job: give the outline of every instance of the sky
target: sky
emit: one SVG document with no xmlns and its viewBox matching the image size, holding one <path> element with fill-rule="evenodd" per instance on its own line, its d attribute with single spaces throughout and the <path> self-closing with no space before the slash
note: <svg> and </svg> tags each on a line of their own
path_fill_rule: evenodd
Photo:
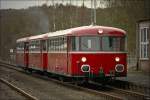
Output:
<svg viewBox="0 0 150 100">
<path fill-rule="evenodd" d="M 83 3 L 83 1 L 84 1 L 84 4 L 86 7 L 90 8 L 91 6 L 91 0 L 7 0 L 0 0 L 0 9 L 11 9 L 9 8 L 16 9 L 20 9 L 24 8 L 25 9 L 32 6 L 40 6 L 44 4 L 45 3 L 48 5 L 52 5 L 53 3 L 52 1 L 54 1 L 54 3 L 54 4 L 59 3 L 61 3 L 65 5 L 66 4 L 71 2 L 69 1 L 71 1 L 72 6 L 73 5 L 76 5 L 81 6 Z M 103 3 L 104 4 L 102 1 L 98 0 L 96 4 L 98 5 L 96 6 L 99 6 L 104 7 Z"/>
</svg>

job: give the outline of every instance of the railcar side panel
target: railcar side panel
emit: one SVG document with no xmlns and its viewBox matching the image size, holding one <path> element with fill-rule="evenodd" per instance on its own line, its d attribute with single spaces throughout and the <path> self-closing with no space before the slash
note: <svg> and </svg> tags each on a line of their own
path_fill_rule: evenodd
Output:
<svg viewBox="0 0 150 100">
<path fill-rule="evenodd" d="M 24 53 L 21 53 L 17 52 L 16 57 L 16 62 L 18 66 L 25 66 L 24 63 Z"/>
<path fill-rule="evenodd" d="M 31 68 L 39 70 L 43 70 L 42 61 L 41 53 L 30 53 L 29 56 L 29 68 Z"/>
<path fill-rule="evenodd" d="M 63 75 L 67 75 L 68 74 L 67 63 L 67 53 L 61 53 L 57 52 L 59 53 L 48 53 L 48 64 L 47 71 L 50 72 Z"/>
<path fill-rule="evenodd" d="M 27 52 L 25 53 L 24 54 L 24 63 L 25 67 L 28 67 L 29 59 L 29 55 L 28 57 L 29 53 Z"/>
<path fill-rule="evenodd" d="M 43 70 L 46 71 L 47 70 L 48 60 L 48 54 L 46 53 L 42 53 L 41 58 L 42 56 L 41 60 L 42 58 L 42 62 Z"/>
</svg>

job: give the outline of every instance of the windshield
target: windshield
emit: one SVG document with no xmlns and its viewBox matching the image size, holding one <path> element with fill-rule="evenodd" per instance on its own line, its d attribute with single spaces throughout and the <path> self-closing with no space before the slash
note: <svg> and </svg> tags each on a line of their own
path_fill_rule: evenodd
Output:
<svg viewBox="0 0 150 100">
<path fill-rule="evenodd" d="M 72 51 L 125 51 L 125 37 L 108 36 L 100 36 L 102 37 L 98 36 L 83 36 L 81 37 L 72 37 Z"/>
</svg>

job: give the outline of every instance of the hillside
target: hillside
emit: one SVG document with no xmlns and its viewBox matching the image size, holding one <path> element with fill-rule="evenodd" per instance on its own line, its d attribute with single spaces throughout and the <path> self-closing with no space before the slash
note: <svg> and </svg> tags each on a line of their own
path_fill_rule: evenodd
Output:
<svg viewBox="0 0 150 100">
<path fill-rule="evenodd" d="M 11 48 L 15 48 L 15 42 L 17 38 L 33 35 L 47 33 L 45 32 L 60 30 L 78 26 L 89 25 L 91 24 L 91 9 L 84 7 L 84 5 L 80 7 L 69 5 L 56 4 L 55 7 L 51 6 L 43 5 L 40 7 L 31 7 L 27 9 L 22 9 L 18 10 L 14 9 L 0 10 L 0 49 L 1 47 L 0 53 L 0 57 L 4 58 L 8 58 L 9 56 L 9 49 Z M 135 51 L 136 42 L 136 22 L 141 19 L 145 19 L 150 18 L 150 1 L 148 0 L 112 0 L 115 2 L 112 2 L 108 0 L 109 1 L 107 6 L 108 7 L 104 9 L 100 8 L 97 8 L 96 13 L 97 13 L 96 18 L 97 16 L 97 25 L 108 26 L 116 27 L 121 28 L 127 31 L 128 39 L 128 52 L 134 55 Z"/>
</svg>

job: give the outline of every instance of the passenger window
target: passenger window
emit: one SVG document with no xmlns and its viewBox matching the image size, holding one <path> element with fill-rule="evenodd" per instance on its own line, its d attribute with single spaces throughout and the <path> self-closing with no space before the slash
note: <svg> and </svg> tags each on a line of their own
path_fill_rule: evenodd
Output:
<svg viewBox="0 0 150 100">
<path fill-rule="evenodd" d="M 72 51 L 79 51 L 79 37 L 71 37 L 71 40 L 72 44 L 71 42 L 72 46 Z"/>
<path fill-rule="evenodd" d="M 47 50 L 47 44 L 46 40 L 42 40 L 41 43 L 42 41 L 42 50 L 45 51 Z"/>
</svg>

